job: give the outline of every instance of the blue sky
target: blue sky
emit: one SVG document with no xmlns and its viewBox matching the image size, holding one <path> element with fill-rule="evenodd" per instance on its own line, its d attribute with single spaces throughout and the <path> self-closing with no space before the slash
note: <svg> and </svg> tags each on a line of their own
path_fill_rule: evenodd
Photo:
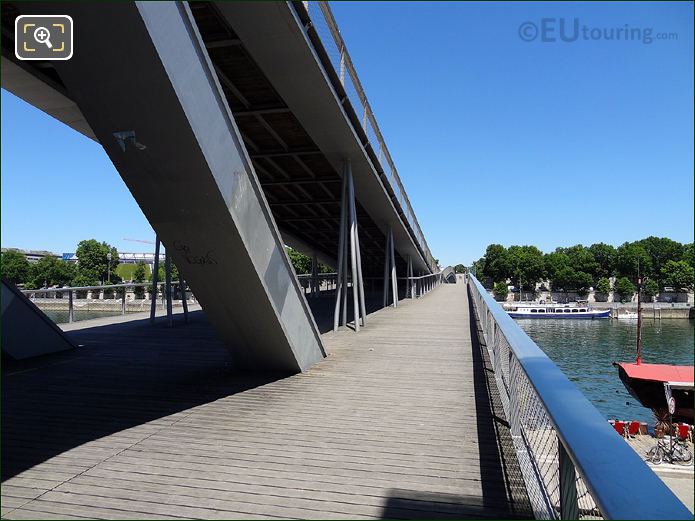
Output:
<svg viewBox="0 0 695 521">
<path fill-rule="evenodd" d="M 616 244 L 654 234 L 685 242 L 693 241 L 693 3 L 645 3 L 362 3 L 340 2 L 331 6 L 431 249 L 444 264 L 469 263 L 481 256 L 488 243 L 533 244 L 548 252 L 560 245 L 600 242 Z M 100 146 L 2 91 L 2 246 L 72 251 L 79 240 L 92 237 L 112 243 L 122 251 L 148 249 L 147 245 L 122 240 L 126 238 L 152 240 L 154 233 Z M 605 40 L 601 30 L 627 27 L 633 29 L 652 28 L 652 34 L 677 33 L 669 40 Z M 541 41 L 542 18 L 547 20 L 546 38 L 558 37 L 560 18 L 571 28 L 576 18 L 580 27 L 579 38 L 574 42 Z M 591 29 L 599 30 L 599 39 L 591 40 Z M 585 25 L 588 39 L 580 34 Z"/>
</svg>

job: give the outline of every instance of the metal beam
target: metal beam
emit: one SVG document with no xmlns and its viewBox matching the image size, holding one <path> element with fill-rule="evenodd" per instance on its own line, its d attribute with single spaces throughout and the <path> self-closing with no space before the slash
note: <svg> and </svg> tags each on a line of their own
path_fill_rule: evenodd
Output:
<svg viewBox="0 0 695 521">
<path fill-rule="evenodd" d="M 338 177 L 333 178 L 299 178 L 282 180 L 266 181 L 260 181 L 263 186 L 283 185 L 304 184 L 329 183 L 337 183 L 342 180 Z"/>
<path fill-rule="evenodd" d="M 223 83 L 234 95 L 247 109 L 251 107 L 250 103 L 245 97 L 237 88 L 231 80 L 226 75 L 219 66 L 213 63 L 214 68 L 216 72 L 221 83 Z"/>
<path fill-rule="evenodd" d="M 154 266 L 153 265 L 152 280 L 151 305 L 150 316 L 150 323 L 153 324 L 155 320 L 157 293 L 158 274 L 159 264 L 160 241 L 158 236 L 156 236 L 155 241 Z"/>
<path fill-rule="evenodd" d="M 205 47 L 208 49 L 222 48 L 227 47 L 238 46 L 242 45 L 242 41 L 239 39 L 223 39 L 225 40 L 211 41 L 205 43 Z"/>
<path fill-rule="evenodd" d="M 322 200 L 321 199 L 317 200 L 295 201 L 278 201 L 269 203 L 271 207 L 276 206 L 287 206 L 306 205 L 317 204 L 321 205 L 326 204 L 340 204 L 340 200 L 334 199 L 326 199 Z"/>
<path fill-rule="evenodd" d="M 307 148 L 298 148 L 300 147 L 290 150 L 277 150 L 267 151 L 255 153 L 251 153 L 250 156 L 253 159 L 259 158 L 280 157 L 285 157 L 299 155 L 317 155 L 323 153 L 318 149 L 313 147 Z"/>
</svg>

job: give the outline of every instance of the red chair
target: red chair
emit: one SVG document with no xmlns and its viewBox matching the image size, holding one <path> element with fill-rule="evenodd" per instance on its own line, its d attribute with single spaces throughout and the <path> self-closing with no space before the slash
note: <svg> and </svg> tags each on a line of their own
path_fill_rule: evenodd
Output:
<svg viewBox="0 0 695 521">
<path fill-rule="evenodd" d="M 685 424 L 678 424 L 676 425 L 677 429 L 677 438 L 683 441 L 687 439 L 690 431 L 689 425 Z"/>
<path fill-rule="evenodd" d="M 637 421 L 631 421 L 628 426 L 627 431 L 627 432 L 629 436 L 634 436 L 638 434 L 640 430 L 640 423 Z"/>
<path fill-rule="evenodd" d="M 616 420 L 613 424 L 613 426 L 616 432 L 622 436 L 624 436 L 625 432 L 626 423 L 622 421 Z"/>
</svg>

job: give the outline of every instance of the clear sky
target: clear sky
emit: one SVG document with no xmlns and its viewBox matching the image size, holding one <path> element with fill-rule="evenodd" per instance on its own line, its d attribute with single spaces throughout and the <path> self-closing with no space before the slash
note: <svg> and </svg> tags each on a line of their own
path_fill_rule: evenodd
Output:
<svg viewBox="0 0 695 521">
<path fill-rule="evenodd" d="M 481 256 L 489 243 L 538 245 L 543 251 L 578 243 L 608 242 L 615 245 L 654 234 L 683 242 L 693 241 L 694 198 L 693 177 L 693 3 L 620 3 L 362 3 L 340 2 L 331 6 L 433 254 L 444 264 L 469 263 Z M 154 233 L 100 146 L 2 91 L 2 246 L 72 252 L 79 240 L 92 237 L 112 243 L 122 251 L 146 251 L 150 246 L 122 240 L 126 238 L 153 240 Z M 559 40 L 561 18 L 566 25 L 565 38 L 572 39 L 575 18 L 579 27 L 577 40 L 569 42 Z M 631 31 L 631 39 L 610 30 L 627 28 Z M 643 39 L 651 28 L 651 43 Z"/>
</svg>

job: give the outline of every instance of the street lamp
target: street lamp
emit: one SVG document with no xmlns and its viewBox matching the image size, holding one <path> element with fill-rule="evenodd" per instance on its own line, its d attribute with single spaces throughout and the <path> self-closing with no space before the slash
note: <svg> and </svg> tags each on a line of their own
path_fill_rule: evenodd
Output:
<svg viewBox="0 0 695 521">
<path fill-rule="evenodd" d="M 107 255 L 108 266 L 107 273 L 107 280 L 109 284 L 110 282 L 110 267 L 111 257 L 111 252 L 108 252 Z"/>
</svg>

